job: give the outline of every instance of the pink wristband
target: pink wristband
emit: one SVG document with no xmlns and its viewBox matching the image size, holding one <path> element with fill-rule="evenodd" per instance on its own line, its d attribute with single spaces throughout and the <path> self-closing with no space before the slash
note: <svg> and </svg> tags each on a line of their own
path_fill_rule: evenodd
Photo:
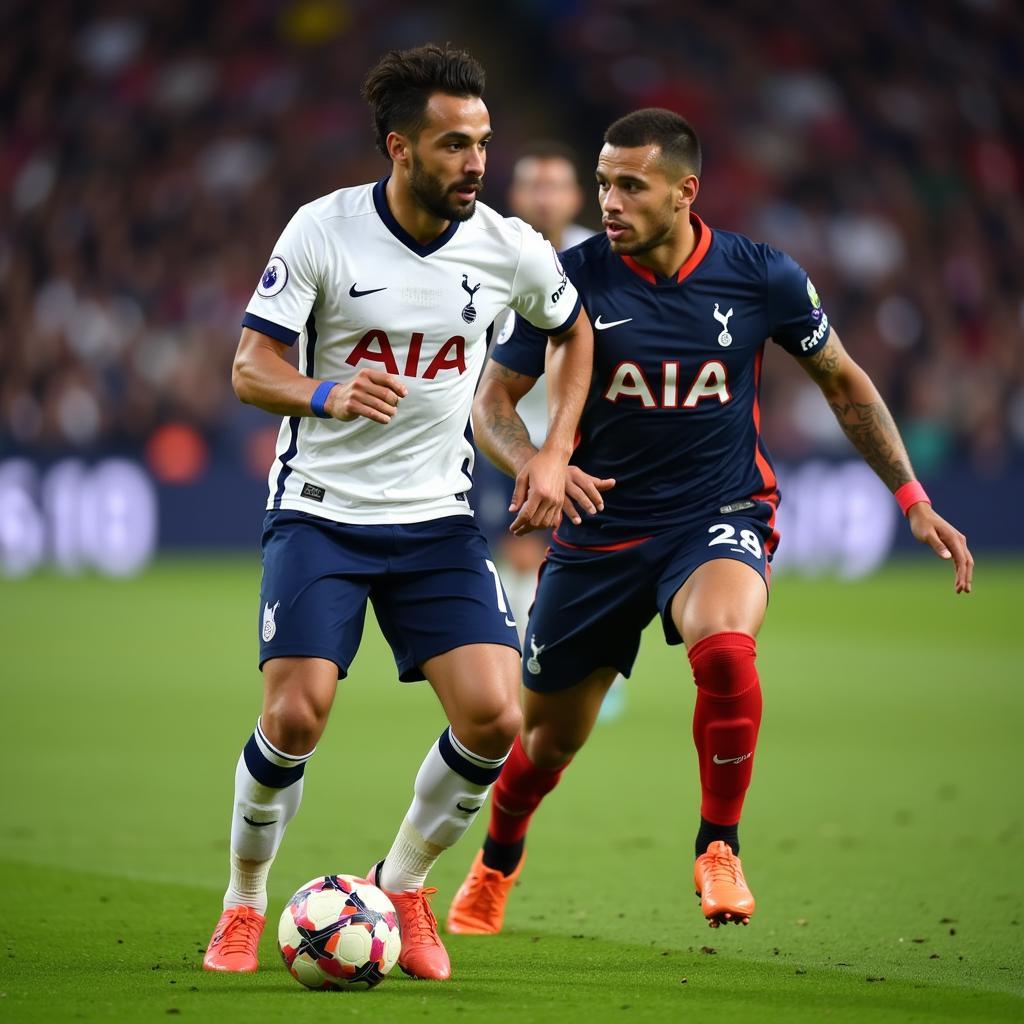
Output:
<svg viewBox="0 0 1024 1024">
<path fill-rule="evenodd" d="M 916 503 L 921 502 L 931 503 L 922 485 L 917 481 L 911 481 L 902 485 L 894 492 L 894 496 L 902 512 L 906 516 L 911 506 Z"/>
</svg>

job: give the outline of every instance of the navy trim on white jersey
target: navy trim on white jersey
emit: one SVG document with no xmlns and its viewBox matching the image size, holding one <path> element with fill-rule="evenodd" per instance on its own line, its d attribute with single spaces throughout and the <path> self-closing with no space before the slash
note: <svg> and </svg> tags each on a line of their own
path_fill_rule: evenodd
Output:
<svg viewBox="0 0 1024 1024">
<path fill-rule="evenodd" d="M 293 471 L 289 460 L 294 458 L 298 451 L 298 435 L 302 417 L 294 416 L 289 418 L 289 427 L 291 432 L 289 445 L 286 451 L 280 458 L 281 466 L 273 502 L 273 508 L 280 510 L 286 482 Z M 314 315 L 311 313 L 306 325 L 307 340 L 305 365 L 306 369 L 306 376 L 312 377 L 315 350 L 317 341 L 317 333 Z"/>
<path fill-rule="evenodd" d="M 450 221 L 448 227 L 435 239 L 426 245 L 421 245 L 403 228 L 391 212 L 386 200 L 386 186 L 390 176 L 387 176 L 376 183 L 373 189 L 373 199 L 377 212 L 384 224 L 395 238 L 418 256 L 426 257 L 443 247 L 456 233 L 460 222 L 456 220 Z"/>
<path fill-rule="evenodd" d="M 289 346 L 293 345 L 300 333 L 290 329 L 247 311 L 243 317 L 241 325 L 269 336 Z"/>
<path fill-rule="evenodd" d="M 545 332 L 549 336 L 556 336 L 566 331 L 572 327 L 579 315 L 582 305 L 582 299 L 578 296 L 572 311 L 565 321 L 558 327 Z"/>
</svg>

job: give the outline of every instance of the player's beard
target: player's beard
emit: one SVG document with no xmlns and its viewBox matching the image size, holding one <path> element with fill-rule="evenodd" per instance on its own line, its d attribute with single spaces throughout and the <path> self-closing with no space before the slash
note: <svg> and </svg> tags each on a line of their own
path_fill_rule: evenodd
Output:
<svg viewBox="0 0 1024 1024">
<path fill-rule="evenodd" d="M 466 221 L 475 214 L 476 198 L 467 203 L 461 201 L 453 194 L 457 188 L 469 185 L 482 186 L 482 178 L 466 179 L 446 187 L 440 178 L 427 172 L 413 154 L 409 178 L 410 191 L 421 206 L 439 219 L 450 221 Z"/>
<path fill-rule="evenodd" d="M 634 256 L 649 252 L 667 242 L 676 228 L 676 216 L 674 211 L 672 198 L 670 195 L 666 200 L 660 216 L 654 223 L 650 234 L 631 242 L 618 241 L 611 244 L 612 251 L 618 254 Z"/>
</svg>

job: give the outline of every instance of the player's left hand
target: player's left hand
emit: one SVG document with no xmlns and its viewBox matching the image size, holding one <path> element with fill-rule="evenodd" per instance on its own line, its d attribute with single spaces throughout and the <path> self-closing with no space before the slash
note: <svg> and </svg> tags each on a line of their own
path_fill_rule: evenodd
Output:
<svg viewBox="0 0 1024 1024">
<path fill-rule="evenodd" d="M 541 449 L 526 462 L 515 478 L 515 485 L 509 511 L 517 514 L 509 529 L 515 536 L 522 536 L 534 530 L 556 528 L 561 521 L 562 507 L 565 499 L 566 465 L 565 458 L 554 452 Z"/>
<path fill-rule="evenodd" d="M 616 481 L 612 478 L 596 478 L 577 466 L 569 465 L 566 477 L 565 498 L 562 511 L 575 524 L 581 523 L 581 512 L 591 516 L 595 515 L 604 508 L 603 492 L 614 487 Z"/>
<path fill-rule="evenodd" d="M 966 537 L 934 511 L 931 505 L 926 502 L 917 502 L 908 509 L 908 518 L 911 531 L 916 539 L 929 545 L 940 558 L 953 560 L 955 572 L 955 593 L 971 593 L 974 560 L 967 546 Z"/>
</svg>

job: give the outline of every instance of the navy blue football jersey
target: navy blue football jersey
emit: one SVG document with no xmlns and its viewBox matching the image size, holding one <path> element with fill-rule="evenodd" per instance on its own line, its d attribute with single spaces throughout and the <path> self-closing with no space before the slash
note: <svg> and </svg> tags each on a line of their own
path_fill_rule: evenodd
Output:
<svg viewBox="0 0 1024 1024">
<path fill-rule="evenodd" d="M 605 509 L 578 526 L 564 520 L 556 535 L 561 542 L 587 547 L 617 545 L 718 512 L 743 511 L 763 502 L 777 508 L 779 495 L 771 459 L 760 434 L 759 386 L 765 341 L 771 339 L 797 357 L 809 356 L 826 342 L 830 324 L 807 273 L 787 254 L 731 232 L 713 231 L 691 213 L 698 241 L 693 253 L 672 279 L 662 279 L 627 256 L 614 255 L 604 234 L 596 236 L 562 254 L 563 265 L 589 313 L 595 332 L 594 377 L 580 423 L 578 442 L 571 461 L 594 476 L 616 478 L 616 487 L 604 495 Z M 514 332 L 494 349 L 491 357 L 511 370 L 537 378 L 543 373 L 547 337 L 519 317 Z"/>
</svg>

